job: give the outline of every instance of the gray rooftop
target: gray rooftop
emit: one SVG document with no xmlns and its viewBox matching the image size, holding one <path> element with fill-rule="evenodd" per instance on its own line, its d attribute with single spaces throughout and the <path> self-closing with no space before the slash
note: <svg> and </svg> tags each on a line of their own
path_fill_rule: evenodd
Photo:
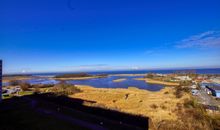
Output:
<svg viewBox="0 0 220 130">
<path fill-rule="evenodd" d="M 220 84 L 214 83 L 210 83 L 212 84 L 209 84 L 206 86 L 214 90 L 220 90 Z"/>
</svg>

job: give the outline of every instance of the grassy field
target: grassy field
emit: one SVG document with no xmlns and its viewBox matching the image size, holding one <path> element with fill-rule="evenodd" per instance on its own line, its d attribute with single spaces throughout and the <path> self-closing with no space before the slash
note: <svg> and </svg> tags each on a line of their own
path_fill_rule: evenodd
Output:
<svg viewBox="0 0 220 130">
<path fill-rule="evenodd" d="M 175 90 L 171 88 L 165 88 L 162 90 L 158 92 L 153 92 L 145 90 L 141 90 L 133 87 L 127 89 L 123 89 L 117 88 L 117 89 L 95 88 L 87 86 L 79 86 L 78 88 L 82 90 L 82 92 L 69 96 L 72 97 L 86 100 L 90 100 L 95 101 L 98 103 L 90 104 L 84 104 L 86 105 L 97 106 L 101 106 L 106 107 L 111 109 L 115 109 L 120 111 L 129 113 L 138 114 L 151 118 L 153 122 L 157 123 L 161 121 L 162 120 L 177 120 L 177 114 L 172 112 L 176 109 L 176 104 L 179 103 L 183 103 L 185 99 L 187 99 L 190 97 L 187 95 L 185 95 L 181 98 L 176 98 L 174 94 L 173 94 Z"/>
<path fill-rule="evenodd" d="M 15 96 L 21 96 L 30 95 L 34 93 L 33 91 L 21 91 L 15 94 L 11 94 L 6 96 L 3 95 L 2 97 L 3 99 L 7 99 L 11 98 Z"/>
<path fill-rule="evenodd" d="M 150 129 L 155 130 L 159 129 L 164 130 L 168 129 L 183 130 L 189 129 L 192 130 L 204 129 L 209 130 L 216 129 L 220 128 L 220 114 L 213 115 L 209 115 L 205 111 L 189 93 L 184 88 L 178 87 L 166 87 L 158 92 L 154 92 L 131 87 L 127 89 L 118 88 L 114 89 L 100 88 L 95 88 L 87 86 L 76 86 L 82 91 L 69 97 L 76 98 L 86 100 L 95 101 L 95 103 L 84 103 L 84 105 L 96 107 L 101 107 L 120 111 L 122 112 L 145 116 L 150 118 Z"/>
</svg>

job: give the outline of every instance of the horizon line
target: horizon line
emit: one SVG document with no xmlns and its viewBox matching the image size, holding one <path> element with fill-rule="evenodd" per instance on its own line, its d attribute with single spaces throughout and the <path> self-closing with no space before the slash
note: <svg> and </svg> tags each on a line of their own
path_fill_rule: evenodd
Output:
<svg viewBox="0 0 220 130">
<path fill-rule="evenodd" d="M 99 72 L 110 72 L 125 71 L 150 71 L 165 70 L 193 70 L 208 69 L 220 69 L 220 67 L 174 67 L 172 68 L 153 68 L 143 69 L 145 68 L 141 69 L 120 69 L 116 70 L 118 69 L 114 70 L 89 70 L 85 71 L 81 70 L 77 71 L 49 71 L 45 72 L 47 71 L 43 71 L 35 72 L 37 71 L 22 73 L 23 72 L 18 72 L 4 73 L 3 71 L 3 75 L 14 75 L 18 74 L 22 75 L 29 74 L 36 74 L 51 73 L 84 73 Z"/>
</svg>

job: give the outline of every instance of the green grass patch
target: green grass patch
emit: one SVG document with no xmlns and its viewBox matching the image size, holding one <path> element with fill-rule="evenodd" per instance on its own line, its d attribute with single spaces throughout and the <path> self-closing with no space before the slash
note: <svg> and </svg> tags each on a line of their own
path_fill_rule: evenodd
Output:
<svg viewBox="0 0 220 130">
<path fill-rule="evenodd" d="M 20 96 L 31 95 L 35 92 L 32 91 L 21 91 L 15 94 L 3 95 L 2 94 L 2 99 L 9 99 L 16 96 Z"/>
</svg>

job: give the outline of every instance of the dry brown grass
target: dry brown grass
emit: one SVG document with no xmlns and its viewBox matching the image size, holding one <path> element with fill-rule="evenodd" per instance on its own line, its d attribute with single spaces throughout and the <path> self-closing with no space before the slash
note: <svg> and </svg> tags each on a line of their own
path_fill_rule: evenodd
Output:
<svg viewBox="0 0 220 130">
<path fill-rule="evenodd" d="M 176 97 L 176 88 L 166 87 L 160 91 L 156 92 L 138 89 L 139 88 L 130 87 L 127 89 L 118 88 L 114 89 L 102 88 L 95 88 L 87 86 L 83 86 L 79 85 L 81 86 L 76 86 L 82 91 L 70 96 L 70 97 L 82 99 L 87 100 L 95 101 L 95 103 L 84 103 L 84 105 L 100 107 L 117 110 L 123 112 L 146 116 L 150 118 L 150 129 L 155 130 L 204 130 L 202 129 L 210 130 L 220 128 L 219 124 L 220 120 L 220 115 L 216 117 L 211 116 L 207 114 L 205 110 L 184 90 L 186 89 L 179 89 L 182 91 L 181 97 Z"/>
<path fill-rule="evenodd" d="M 101 88 L 95 88 L 87 86 L 78 86 L 78 88 L 83 92 L 77 93 L 76 94 L 69 96 L 72 97 L 87 100 L 95 101 L 97 103 L 91 104 L 85 104 L 87 105 L 94 106 L 98 106 L 105 107 L 111 109 L 116 109 L 120 111 L 135 114 L 146 116 L 151 118 L 152 122 L 157 125 L 157 124 L 163 120 L 169 120 L 174 121 L 178 119 L 177 113 L 172 112 L 176 110 L 176 104 L 179 103 L 183 103 L 185 98 L 186 99 L 190 97 L 189 96 L 184 94 L 182 98 L 178 98 L 173 94 L 175 90 L 171 88 L 165 88 L 158 92 L 153 92 L 132 87 L 125 89 L 119 88 L 115 89 Z M 167 95 L 163 93 L 168 92 Z"/>
<path fill-rule="evenodd" d="M 33 78 L 30 76 L 14 76 L 10 77 L 3 77 L 3 80 L 1 81 L 5 82 L 9 82 L 15 80 L 19 81 L 22 80 L 27 80 Z"/>
</svg>

